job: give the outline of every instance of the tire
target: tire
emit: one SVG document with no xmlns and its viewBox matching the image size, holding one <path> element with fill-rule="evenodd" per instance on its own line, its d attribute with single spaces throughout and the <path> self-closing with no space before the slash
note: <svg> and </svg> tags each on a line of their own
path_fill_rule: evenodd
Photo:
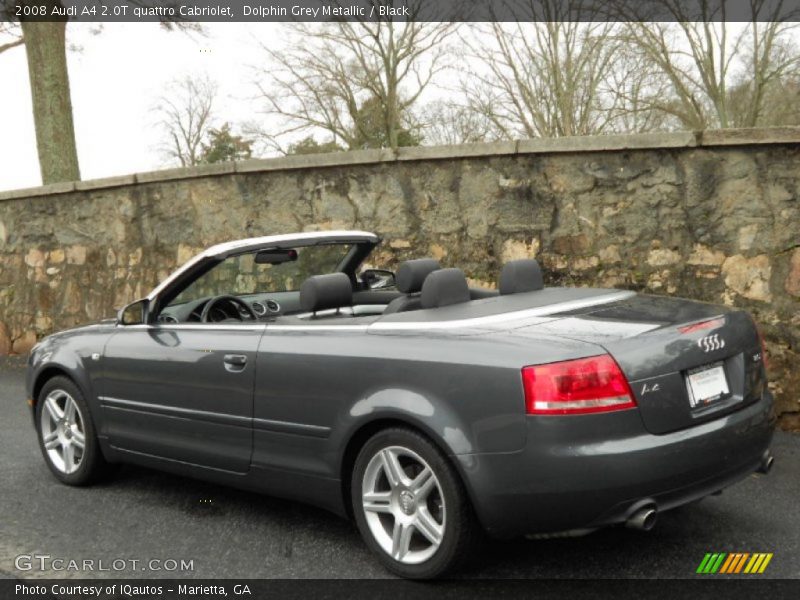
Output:
<svg viewBox="0 0 800 600">
<path fill-rule="evenodd" d="M 414 430 L 403 428 L 391 428 L 379 432 L 367 441 L 359 453 L 354 465 L 351 484 L 353 513 L 359 530 L 366 543 L 388 570 L 403 577 L 417 579 L 435 578 L 455 569 L 469 557 L 474 540 L 479 532 L 466 492 L 457 472 L 438 448 L 428 439 Z"/>
<path fill-rule="evenodd" d="M 35 421 L 40 449 L 47 465 L 56 478 L 64 484 L 75 486 L 84 486 L 95 482 L 109 471 L 109 466 L 103 456 L 97 440 L 96 432 L 88 406 L 81 391 L 68 377 L 56 376 L 46 382 L 37 398 Z"/>
</svg>

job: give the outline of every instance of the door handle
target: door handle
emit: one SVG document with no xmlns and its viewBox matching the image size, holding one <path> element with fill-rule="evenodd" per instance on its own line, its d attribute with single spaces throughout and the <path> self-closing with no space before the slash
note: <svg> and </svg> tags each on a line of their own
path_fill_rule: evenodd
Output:
<svg viewBox="0 0 800 600">
<path fill-rule="evenodd" d="M 248 358 L 244 355 L 229 354 L 224 356 L 224 363 L 229 366 L 234 367 L 245 367 Z"/>
</svg>

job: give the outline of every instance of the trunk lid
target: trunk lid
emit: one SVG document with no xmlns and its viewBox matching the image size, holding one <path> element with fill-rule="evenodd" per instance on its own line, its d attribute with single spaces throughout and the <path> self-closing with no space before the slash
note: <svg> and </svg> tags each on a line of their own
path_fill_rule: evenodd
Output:
<svg viewBox="0 0 800 600">
<path fill-rule="evenodd" d="M 766 384 L 761 345 L 754 322 L 746 312 L 706 303 L 659 296 L 637 295 L 627 300 L 610 305 L 551 315 L 553 320 L 531 326 L 535 331 L 598 344 L 615 358 L 628 379 L 647 431 L 659 434 L 686 428 L 730 413 L 758 400 L 763 394 Z"/>
</svg>

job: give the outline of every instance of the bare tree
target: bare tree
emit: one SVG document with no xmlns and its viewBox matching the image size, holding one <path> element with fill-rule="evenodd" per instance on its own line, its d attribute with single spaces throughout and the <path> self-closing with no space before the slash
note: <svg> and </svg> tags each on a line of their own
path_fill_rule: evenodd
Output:
<svg viewBox="0 0 800 600">
<path fill-rule="evenodd" d="M 0 53 L 21 45 L 24 43 L 21 29 L 17 23 L 0 22 Z"/>
<path fill-rule="evenodd" d="M 463 89 L 472 108 L 490 119 L 505 137 L 550 137 L 597 134 L 607 131 L 615 115 L 617 97 L 608 90 L 608 83 L 618 63 L 620 44 L 615 35 L 616 24 L 602 21 L 594 3 L 578 0 L 526 0 L 508 3 L 506 9 L 527 18 L 534 16 L 537 22 L 495 23 L 473 26 L 471 36 L 463 36 L 473 66 L 464 82 Z"/>
<path fill-rule="evenodd" d="M 750 0 L 748 5 L 751 21 L 745 25 L 728 23 L 729 0 L 696 0 L 692 3 L 681 0 L 664 0 L 663 5 L 675 19 L 674 23 L 656 23 L 637 20 L 636 15 L 628 15 L 625 37 L 669 84 L 669 94 L 653 94 L 648 101 L 651 107 L 675 118 L 681 126 L 694 129 L 713 127 L 750 127 L 767 124 L 765 106 L 771 88 L 777 86 L 798 69 L 800 56 L 793 42 L 799 24 L 790 21 L 797 18 L 783 0 Z"/>
<path fill-rule="evenodd" d="M 425 145 L 452 145 L 490 141 L 500 138 L 500 133 L 489 118 L 484 114 L 473 110 L 468 106 L 443 100 L 439 100 L 425 105 L 419 113 L 417 120 L 420 124 Z"/>
<path fill-rule="evenodd" d="M 624 133 L 640 133 L 670 129 L 674 120 L 666 113 L 652 106 L 651 99 L 666 97 L 669 93 L 669 85 L 649 60 L 624 46 L 619 46 L 614 68 L 610 70 L 604 92 L 613 98 L 613 111 L 607 128 L 607 132 Z"/>
<path fill-rule="evenodd" d="M 60 0 L 42 0 L 35 4 L 29 0 L 0 0 L 0 54 L 24 44 L 26 54 L 41 178 L 43 184 L 75 180 L 80 178 L 74 130 L 65 45 L 66 18 L 55 18 L 47 22 L 26 20 L 19 22 L 10 21 L 18 5 L 33 6 L 52 15 L 53 9 L 62 7 Z"/>
<path fill-rule="evenodd" d="M 773 126 L 800 126 L 800 72 L 784 78 L 777 84 L 770 87 L 764 98 L 761 119 L 763 123 Z M 741 99 L 745 104 L 745 106 L 749 105 L 750 91 L 745 89 Z M 738 87 L 732 95 L 734 101 L 738 98 Z"/>
<path fill-rule="evenodd" d="M 373 146 L 396 147 L 415 138 L 411 110 L 434 77 L 443 67 L 444 50 L 443 43 L 454 29 L 452 23 L 416 23 L 413 18 L 401 23 L 386 20 L 286 25 L 291 37 L 286 47 L 278 50 L 261 44 L 271 64 L 258 69 L 259 77 L 256 86 L 265 104 L 265 113 L 281 119 L 285 126 L 269 136 L 275 147 L 282 149 L 282 142 L 300 134 L 322 132 L 332 137 L 332 142 L 350 149 Z M 420 4 L 410 8 L 418 12 Z M 373 0 L 376 5 L 382 4 L 381 0 Z"/>
<path fill-rule="evenodd" d="M 21 4 L 43 9 L 50 17 L 45 21 L 35 17 L 23 20 L 18 24 L 10 23 L 0 23 L 0 53 L 24 43 L 27 60 L 40 171 L 43 184 L 79 180 L 80 175 L 66 55 L 66 28 L 69 17 L 63 16 L 53 17 L 55 9 L 64 10 L 63 0 L 0 0 L 0 18 L 14 14 L 14 6 Z M 185 31 L 202 32 L 199 24 L 165 20 L 160 24 L 168 29 L 175 27 Z M 128 0 L 135 4 L 146 5 L 148 0 Z M 99 5 L 105 0 L 98 0 Z"/>
<path fill-rule="evenodd" d="M 26 53 L 39 161 L 42 184 L 47 184 L 64 181 L 75 181 L 80 179 L 80 173 L 74 127 L 70 86 L 66 56 L 66 20 L 51 22 L 22 21 L 21 25 Z M 56 0 L 46 0 L 48 8 L 61 4 Z"/>
<path fill-rule="evenodd" d="M 165 158 L 184 167 L 200 164 L 203 154 L 203 144 L 214 125 L 213 120 L 214 105 L 217 94 L 217 84 L 206 75 L 187 75 L 171 82 L 156 104 L 155 110 L 158 117 L 156 125 L 162 129 L 163 137 L 161 151 Z"/>
</svg>

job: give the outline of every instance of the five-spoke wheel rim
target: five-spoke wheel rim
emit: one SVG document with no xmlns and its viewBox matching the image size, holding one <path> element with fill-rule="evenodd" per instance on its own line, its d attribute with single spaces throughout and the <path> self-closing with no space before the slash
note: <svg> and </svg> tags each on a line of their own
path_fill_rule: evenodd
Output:
<svg viewBox="0 0 800 600">
<path fill-rule="evenodd" d="M 440 482 L 427 462 L 410 449 L 399 446 L 391 446 L 378 451 L 368 463 L 363 477 L 362 490 L 362 504 L 367 524 L 374 538 L 384 551 L 398 561 L 405 564 L 419 564 L 431 558 L 439 548 L 444 536 L 446 521 L 446 508 Z"/>
<path fill-rule="evenodd" d="M 41 412 L 41 425 L 42 443 L 52 465 L 62 473 L 71 474 L 79 468 L 83 460 L 85 447 L 85 433 L 83 417 L 75 401 L 69 393 L 61 389 L 52 391 L 45 399 Z"/>
</svg>

